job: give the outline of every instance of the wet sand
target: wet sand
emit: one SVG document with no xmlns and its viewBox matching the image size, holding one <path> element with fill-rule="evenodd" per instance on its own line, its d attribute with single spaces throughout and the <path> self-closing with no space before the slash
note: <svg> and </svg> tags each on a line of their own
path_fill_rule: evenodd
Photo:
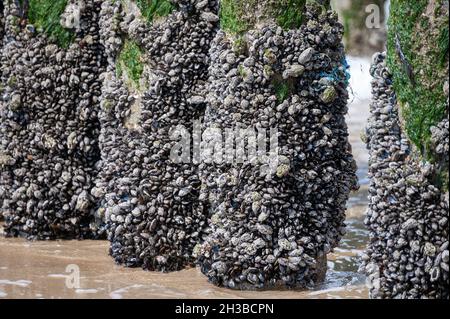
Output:
<svg viewBox="0 0 450 319">
<path fill-rule="evenodd" d="M 363 298 L 367 297 L 367 290 L 357 282 L 356 286 L 350 282 L 343 286 L 340 284 L 347 279 L 329 272 L 329 277 L 333 277 L 332 282 L 313 291 L 264 291 L 260 292 L 244 291 L 233 291 L 216 287 L 208 283 L 203 275 L 196 269 L 191 269 L 165 274 L 126 268 L 115 265 L 108 255 L 108 243 L 104 241 L 68 241 L 46 242 L 29 242 L 19 239 L 1 239 L 0 240 L 0 298 L 111 298 L 115 299 L 126 298 Z M 80 286 L 72 288 L 69 275 L 74 264 L 80 270 Z M 352 259 L 351 255 L 338 254 L 336 260 L 328 264 L 335 264 L 334 268 L 340 268 L 340 264 Z"/>
<path fill-rule="evenodd" d="M 349 59 L 352 70 L 352 80 L 350 84 L 354 93 L 347 118 L 353 152 L 358 165 L 358 172 L 361 188 L 358 192 L 352 195 L 348 203 L 347 218 L 347 234 L 333 253 L 328 256 L 328 270 L 325 282 L 312 290 L 296 291 L 289 290 L 279 291 L 235 291 L 216 287 L 210 284 L 197 268 L 166 274 L 126 268 L 116 265 L 108 255 L 108 241 L 63 241 L 31 242 L 21 239 L 4 238 L 0 233 L 0 298 L 128 298 L 274 298 L 281 299 L 312 298 L 316 299 L 333 298 L 368 298 L 368 291 L 365 285 L 365 277 L 357 272 L 359 263 L 358 257 L 365 248 L 368 241 L 368 233 L 362 222 L 367 203 L 367 152 L 360 138 L 361 132 L 365 125 L 368 114 L 369 93 L 367 76 L 368 68 L 367 60 L 359 59 Z M 68 276 L 79 268 L 79 287 L 73 287 L 73 283 Z"/>
<path fill-rule="evenodd" d="M 345 298 L 360 299 L 368 297 L 364 276 L 358 273 L 359 256 L 365 248 L 368 238 L 368 233 L 362 222 L 365 205 L 360 201 L 366 197 L 357 192 L 349 203 L 349 216 L 347 220 L 347 234 L 336 249 L 328 257 L 328 270 L 325 282 L 312 290 L 296 291 L 291 290 L 275 291 L 235 291 L 216 287 L 208 283 L 205 277 L 195 268 L 166 274 L 127 268 L 116 265 L 108 255 L 109 242 L 105 241 L 60 241 L 30 242 L 23 239 L 15 239 L 0 237 L 0 298 L 72 298 L 76 299 L 93 298 L 110 298 L 114 299 L 129 298 L 252 298 L 305 299 L 338 299 Z M 71 280 L 74 269 L 79 271 L 79 287 L 73 287 Z"/>
</svg>

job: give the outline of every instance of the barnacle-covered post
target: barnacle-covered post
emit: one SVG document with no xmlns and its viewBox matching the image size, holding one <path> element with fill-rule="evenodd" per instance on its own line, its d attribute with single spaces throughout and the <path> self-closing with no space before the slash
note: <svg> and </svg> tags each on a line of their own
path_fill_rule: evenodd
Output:
<svg viewBox="0 0 450 319">
<path fill-rule="evenodd" d="M 98 147 L 99 124 L 97 117 L 101 83 L 98 79 L 105 62 L 99 42 L 98 24 L 100 0 L 25 0 L 21 1 L 4 1 L 5 17 L 5 35 L 1 57 L 0 153 L 0 210 L 4 213 L 6 220 L 5 233 L 10 236 L 22 236 L 33 239 L 76 238 L 93 238 L 98 233 L 91 229 L 95 204 L 89 194 L 97 171 L 96 166 L 100 155 Z"/>
<path fill-rule="evenodd" d="M 176 131 L 187 141 L 185 148 L 190 149 L 190 133 L 195 119 L 202 119 L 205 107 L 205 83 L 207 79 L 208 55 L 210 43 L 216 32 L 218 21 L 216 0 L 127 0 L 121 1 L 105 0 L 102 5 L 102 16 L 101 31 L 108 58 L 108 71 L 104 76 L 102 103 L 100 144 L 102 155 L 102 172 L 92 193 L 100 201 L 99 216 L 104 215 L 109 228 L 110 252 L 116 262 L 129 266 L 139 266 L 145 269 L 167 271 L 178 270 L 193 262 L 192 249 L 199 241 L 201 230 L 206 224 L 206 215 L 193 209 L 197 200 L 200 184 L 196 169 L 189 157 L 179 161 L 171 156 L 173 150 L 180 141 Z"/>
<path fill-rule="evenodd" d="M 202 271 L 212 283 L 230 288 L 243 289 L 267 288 L 279 286 L 298 287 L 311 286 L 323 279 L 326 271 L 326 256 L 338 243 L 344 233 L 345 205 L 351 190 L 356 188 L 355 163 L 351 154 L 346 123 L 348 74 L 342 41 L 343 27 L 329 8 L 327 1 L 260 1 L 222 0 L 220 10 L 221 30 L 212 43 L 208 103 L 204 124 L 202 148 L 204 161 L 200 166 L 202 185 L 200 203 L 210 214 L 210 228 L 205 242 L 194 249 Z M 251 140 L 266 141 L 265 145 L 251 153 Z M 226 130 L 235 129 L 238 122 L 240 128 L 235 130 L 235 141 L 228 139 L 233 134 Z M 249 147 L 243 151 L 237 148 L 243 141 Z M 218 156 L 217 149 L 225 149 L 223 156 Z M 242 127 L 251 136 L 240 135 Z M 218 130 L 222 131 L 223 138 L 216 139 Z"/>
<path fill-rule="evenodd" d="M 0 56 L 1 58 L 3 45 L 4 29 L 5 25 L 4 14 L 4 6 L 3 1 L 0 1 Z M 1 194 L 6 192 L 4 184 L 1 180 L 2 180 L 8 176 L 10 174 L 3 172 L 6 170 L 2 169 L 3 164 L 2 163 L 4 160 L 2 154 L 0 150 L 0 195 Z M 3 220 L 3 211 L 0 205 L 0 221 Z M 0 96 L 3 95 L 3 87 L 4 86 L 0 85 Z M 0 99 L 0 115 L 2 111 L 2 103 Z M 2 70 L 1 65 L 0 63 L 0 72 L 2 72 Z M 1 64 L 1 59 L 0 58 L 0 62 Z M 0 74 L 0 79 L 1 77 L 1 73 Z"/>
<path fill-rule="evenodd" d="M 4 32 L 4 6 L 3 1 L 0 1 L 0 42 L 4 41 L 3 40 Z M 1 43 L 0 46 L 1 48 Z"/>
<path fill-rule="evenodd" d="M 367 142 L 370 154 L 369 173 L 371 182 L 369 190 L 369 206 L 366 223 L 371 232 L 371 239 L 365 259 L 364 267 L 370 279 L 371 298 L 449 298 L 449 254 L 448 191 L 449 139 L 448 104 L 449 95 L 448 72 L 449 64 L 448 1 L 421 0 L 417 1 L 391 1 L 391 7 L 389 21 L 387 54 L 375 54 L 372 68 L 373 82 L 373 98 L 367 132 Z"/>
</svg>

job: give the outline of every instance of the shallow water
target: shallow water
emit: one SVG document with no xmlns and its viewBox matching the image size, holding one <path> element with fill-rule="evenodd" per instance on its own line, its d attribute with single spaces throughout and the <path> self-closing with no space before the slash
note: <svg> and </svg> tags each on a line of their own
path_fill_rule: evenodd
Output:
<svg viewBox="0 0 450 319">
<path fill-rule="evenodd" d="M 326 281 L 315 289 L 306 291 L 233 291 L 216 287 L 208 283 L 198 269 L 190 269 L 166 274 L 126 268 L 116 265 L 108 255 L 108 241 L 68 241 L 28 242 L 22 239 L 10 239 L 0 238 L 0 298 L 178 298 L 367 298 L 367 291 L 364 285 L 364 277 L 357 273 L 359 252 L 364 248 L 367 236 L 360 220 L 351 218 L 348 222 L 348 233 L 341 245 L 334 253 L 330 254 L 328 264 L 329 269 Z M 71 287 L 74 282 L 70 280 L 74 269 L 79 269 L 80 281 L 78 287 Z"/>
<path fill-rule="evenodd" d="M 360 136 L 368 115 L 368 105 L 370 96 L 370 79 L 367 79 L 369 61 L 357 58 L 348 58 L 351 66 L 352 79 L 350 84 L 353 92 L 347 119 L 353 152 L 358 165 L 358 177 L 362 188 L 349 199 L 347 214 L 347 234 L 336 249 L 328 257 L 328 270 L 325 282 L 312 290 L 298 291 L 287 290 L 281 291 L 234 291 L 220 288 L 210 285 L 198 269 L 190 269 L 166 274 L 126 268 L 116 265 L 108 255 L 108 241 L 66 241 L 28 242 L 22 239 L 7 239 L 0 235 L 0 298 L 179 298 L 308 298 L 369 298 L 364 276 L 358 273 L 359 256 L 365 248 L 368 241 L 368 232 L 362 223 L 367 203 L 367 168 L 368 156 L 364 145 L 361 141 Z M 79 286 L 69 277 L 79 269 Z"/>
<path fill-rule="evenodd" d="M 126 268 L 116 265 L 108 255 L 108 241 L 61 241 L 31 242 L 21 239 L 11 239 L 0 236 L 0 298 L 167 298 L 290 298 L 368 298 L 368 292 L 364 285 L 365 277 L 357 272 L 359 255 L 365 248 L 368 238 L 368 233 L 362 222 L 365 205 L 364 185 L 361 191 L 353 195 L 349 203 L 347 226 L 347 233 L 338 247 L 328 257 L 328 270 L 325 282 L 314 289 L 303 291 L 234 291 L 215 287 L 207 282 L 206 278 L 195 268 L 166 274 Z M 79 270 L 79 287 L 73 287 L 70 275 L 75 270 Z"/>
</svg>

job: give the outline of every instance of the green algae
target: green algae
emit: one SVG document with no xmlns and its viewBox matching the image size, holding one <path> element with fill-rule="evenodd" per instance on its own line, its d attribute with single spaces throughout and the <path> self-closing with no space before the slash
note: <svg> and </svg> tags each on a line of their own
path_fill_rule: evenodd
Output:
<svg viewBox="0 0 450 319">
<path fill-rule="evenodd" d="M 248 31 L 251 25 L 251 22 L 244 18 L 245 12 L 244 13 L 245 6 L 243 5 L 247 3 L 248 6 L 253 6 L 258 2 L 253 0 L 248 1 L 236 0 L 222 0 L 220 4 L 220 9 L 219 13 L 221 29 L 232 34 L 236 34 L 238 35 Z"/>
<path fill-rule="evenodd" d="M 45 33 L 51 41 L 55 41 L 60 47 L 67 48 L 75 40 L 75 36 L 74 32 L 63 27 L 60 23 L 61 16 L 65 9 L 67 4 L 67 0 L 29 0 L 28 14 L 27 15 L 29 22 L 35 26 L 37 30 Z"/>
<path fill-rule="evenodd" d="M 387 62 L 392 75 L 394 88 L 401 108 L 404 125 L 407 135 L 420 152 L 424 159 L 435 163 L 435 156 L 432 150 L 430 128 L 440 122 L 446 115 L 446 97 L 443 91 L 443 85 L 448 76 L 448 11 L 445 15 L 443 2 L 435 1 L 434 17 L 426 13 L 429 8 L 430 0 L 408 1 L 400 0 L 391 2 L 391 15 L 389 19 L 388 50 Z"/>
<path fill-rule="evenodd" d="M 116 68 L 116 73 L 118 77 L 122 77 L 126 74 L 126 78 L 131 86 L 138 88 L 140 87 L 140 81 L 144 69 L 143 58 L 143 53 L 141 49 L 138 44 L 134 40 L 126 39 L 123 46 L 117 59 Z"/>
<path fill-rule="evenodd" d="M 305 8 L 306 4 L 312 4 L 320 5 L 322 8 L 329 9 L 329 1 L 323 0 L 271 0 L 263 2 L 256 0 L 221 0 L 219 14 L 221 29 L 228 33 L 235 35 L 240 35 L 254 27 L 260 22 L 269 20 L 273 20 L 284 29 L 291 29 L 298 28 L 303 24 Z"/>
<path fill-rule="evenodd" d="M 171 1 L 165 0 L 134 0 L 136 4 L 147 21 L 147 22 L 151 23 L 157 18 L 163 17 L 167 16 L 173 12 L 175 8 Z"/>
<path fill-rule="evenodd" d="M 303 20 L 303 13 L 305 9 L 306 0 L 283 0 L 285 1 L 280 1 L 275 9 L 276 11 L 276 17 L 277 22 L 282 28 L 287 29 L 299 28 L 302 24 Z"/>
<path fill-rule="evenodd" d="M 287 99 L 289 97 L 290 93 L 290 86 L 285 82 L 276 82 L 274 86 L 277 99 L 278 102 L 281 103 Z"/>
<path fill-rule="evenodd" d="M 294 90 L 294 85 L 293 81 L 284 79 L 279 75 L 275 74 L 277 75 L 273 76 L 272 83 L 277 100 L 278 104 L 283 102 L 291 96 Z"/>
</svg>

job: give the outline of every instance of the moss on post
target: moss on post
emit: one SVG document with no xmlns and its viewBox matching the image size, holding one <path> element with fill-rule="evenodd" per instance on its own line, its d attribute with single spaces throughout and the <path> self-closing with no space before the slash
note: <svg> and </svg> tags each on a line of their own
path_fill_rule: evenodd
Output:
<svg viewBox="0 0 450 319">
<path fill-rule="evenodd" d="M 141 77 L 144 69 L 143 58 L 143 53 L 140 47 L 135 41 L 127 39 L 124 44 L 122 50 L 121 50 L 117 60 L 116 67 L 117 77 L 123 77 L 128 86 L 130 86 L 139 89 Z"/>
<path fill-rule="evenodd" d="M 45 33 L 51 41 L 55 41 L 60 47 L 67 48 L 72 43 L 75 38 L 74 32 L 63 27 L 60 22 L 62 13 L 64 12 L 68 1 L 66 0 L 30 0 L 21 2 L 22 8 L 28 4 L 28 10 L 27 15 L 29 23 L 33 24 L 37 30 Z"/>
<path fill-rule="evenodd" d="M 135 0 L 136 4 L 140 10 L 142 14 L 146 19 L 150 24 L 157 18 L 166 16 L 173 12 L 175 8 L 171 1 L 167 0 Z"/>
<path fill-rule="evenodd" d="M 273 8 L 277 23 L 285 29 L 299 28 L 302 23 L 303 19 L 303 12 L 306 0 L 285 0 L 283 1 L 279 1 Z"/>
<path fill-rule="evenodd" d="M 273 20 L 278 24 L 285 29 L 298 28 L 303 22 L 303 14 L 305 10 L 305 5 L 309 3 L 314 3 L 329 8 L 330 5 L 328 0 L 268 0 L 264 1 L 258 0 L 221 0 L 220 19 L 222 30 L 235 35 L 239 35 L 251 29 L 261 22 Z"/>
<path fill-rule="evenodd" d="M 432 150 L 430 141 L 431 135 L 430 128 L 444 119 L 448 112 L 446 105 L 447 98 L 443 90 L 443 86 L 448 77 L 449 58 L 448 19 L 448 8 L 443 1 L 435 0 L 399 1 L 391 1 L 391 12 L 389 20 L 388 49 L 388 57 L 387 62 L 393 76 L 394 86 L 402 112 L 403 125 L 409 138 L 417 148 L 424 159 L 432 162 L 436 160 Z"/>
<path fill-rule="evenodd" d="M 402 124 L 410 140 L 416 147 L 419 159 L 428 161 L 437 165 L 434 184 L 444 192 L 448 192 L 448 159 L 434 153 L 431 129 L 448 116 L 447 96 L 443 89 L 444 84 L 448 79 L 449 55 L 448 18 L 448 4 L 438 0 L 419 0 L 414 2 L 408 1 L 396 1 L 391 3 L 391 13 L 389 21 L 388 48 L 388 55 L 387 62 L 393 76 L 395 90 L 401 109 Z"/>
<path fill-rule="evenodd" d="M 249 21 L 243 18 L 243 14 L 242 10 L 244 9 L 244 1 L 226 0 L 221 0 L 220 17 L 220 21 L 222 30 L 234 34 L 240 34 L 248 30 L 249 26 Z M 249 5 L 253 4 L 253 2 L 248 2 Z"/>
</svg>

